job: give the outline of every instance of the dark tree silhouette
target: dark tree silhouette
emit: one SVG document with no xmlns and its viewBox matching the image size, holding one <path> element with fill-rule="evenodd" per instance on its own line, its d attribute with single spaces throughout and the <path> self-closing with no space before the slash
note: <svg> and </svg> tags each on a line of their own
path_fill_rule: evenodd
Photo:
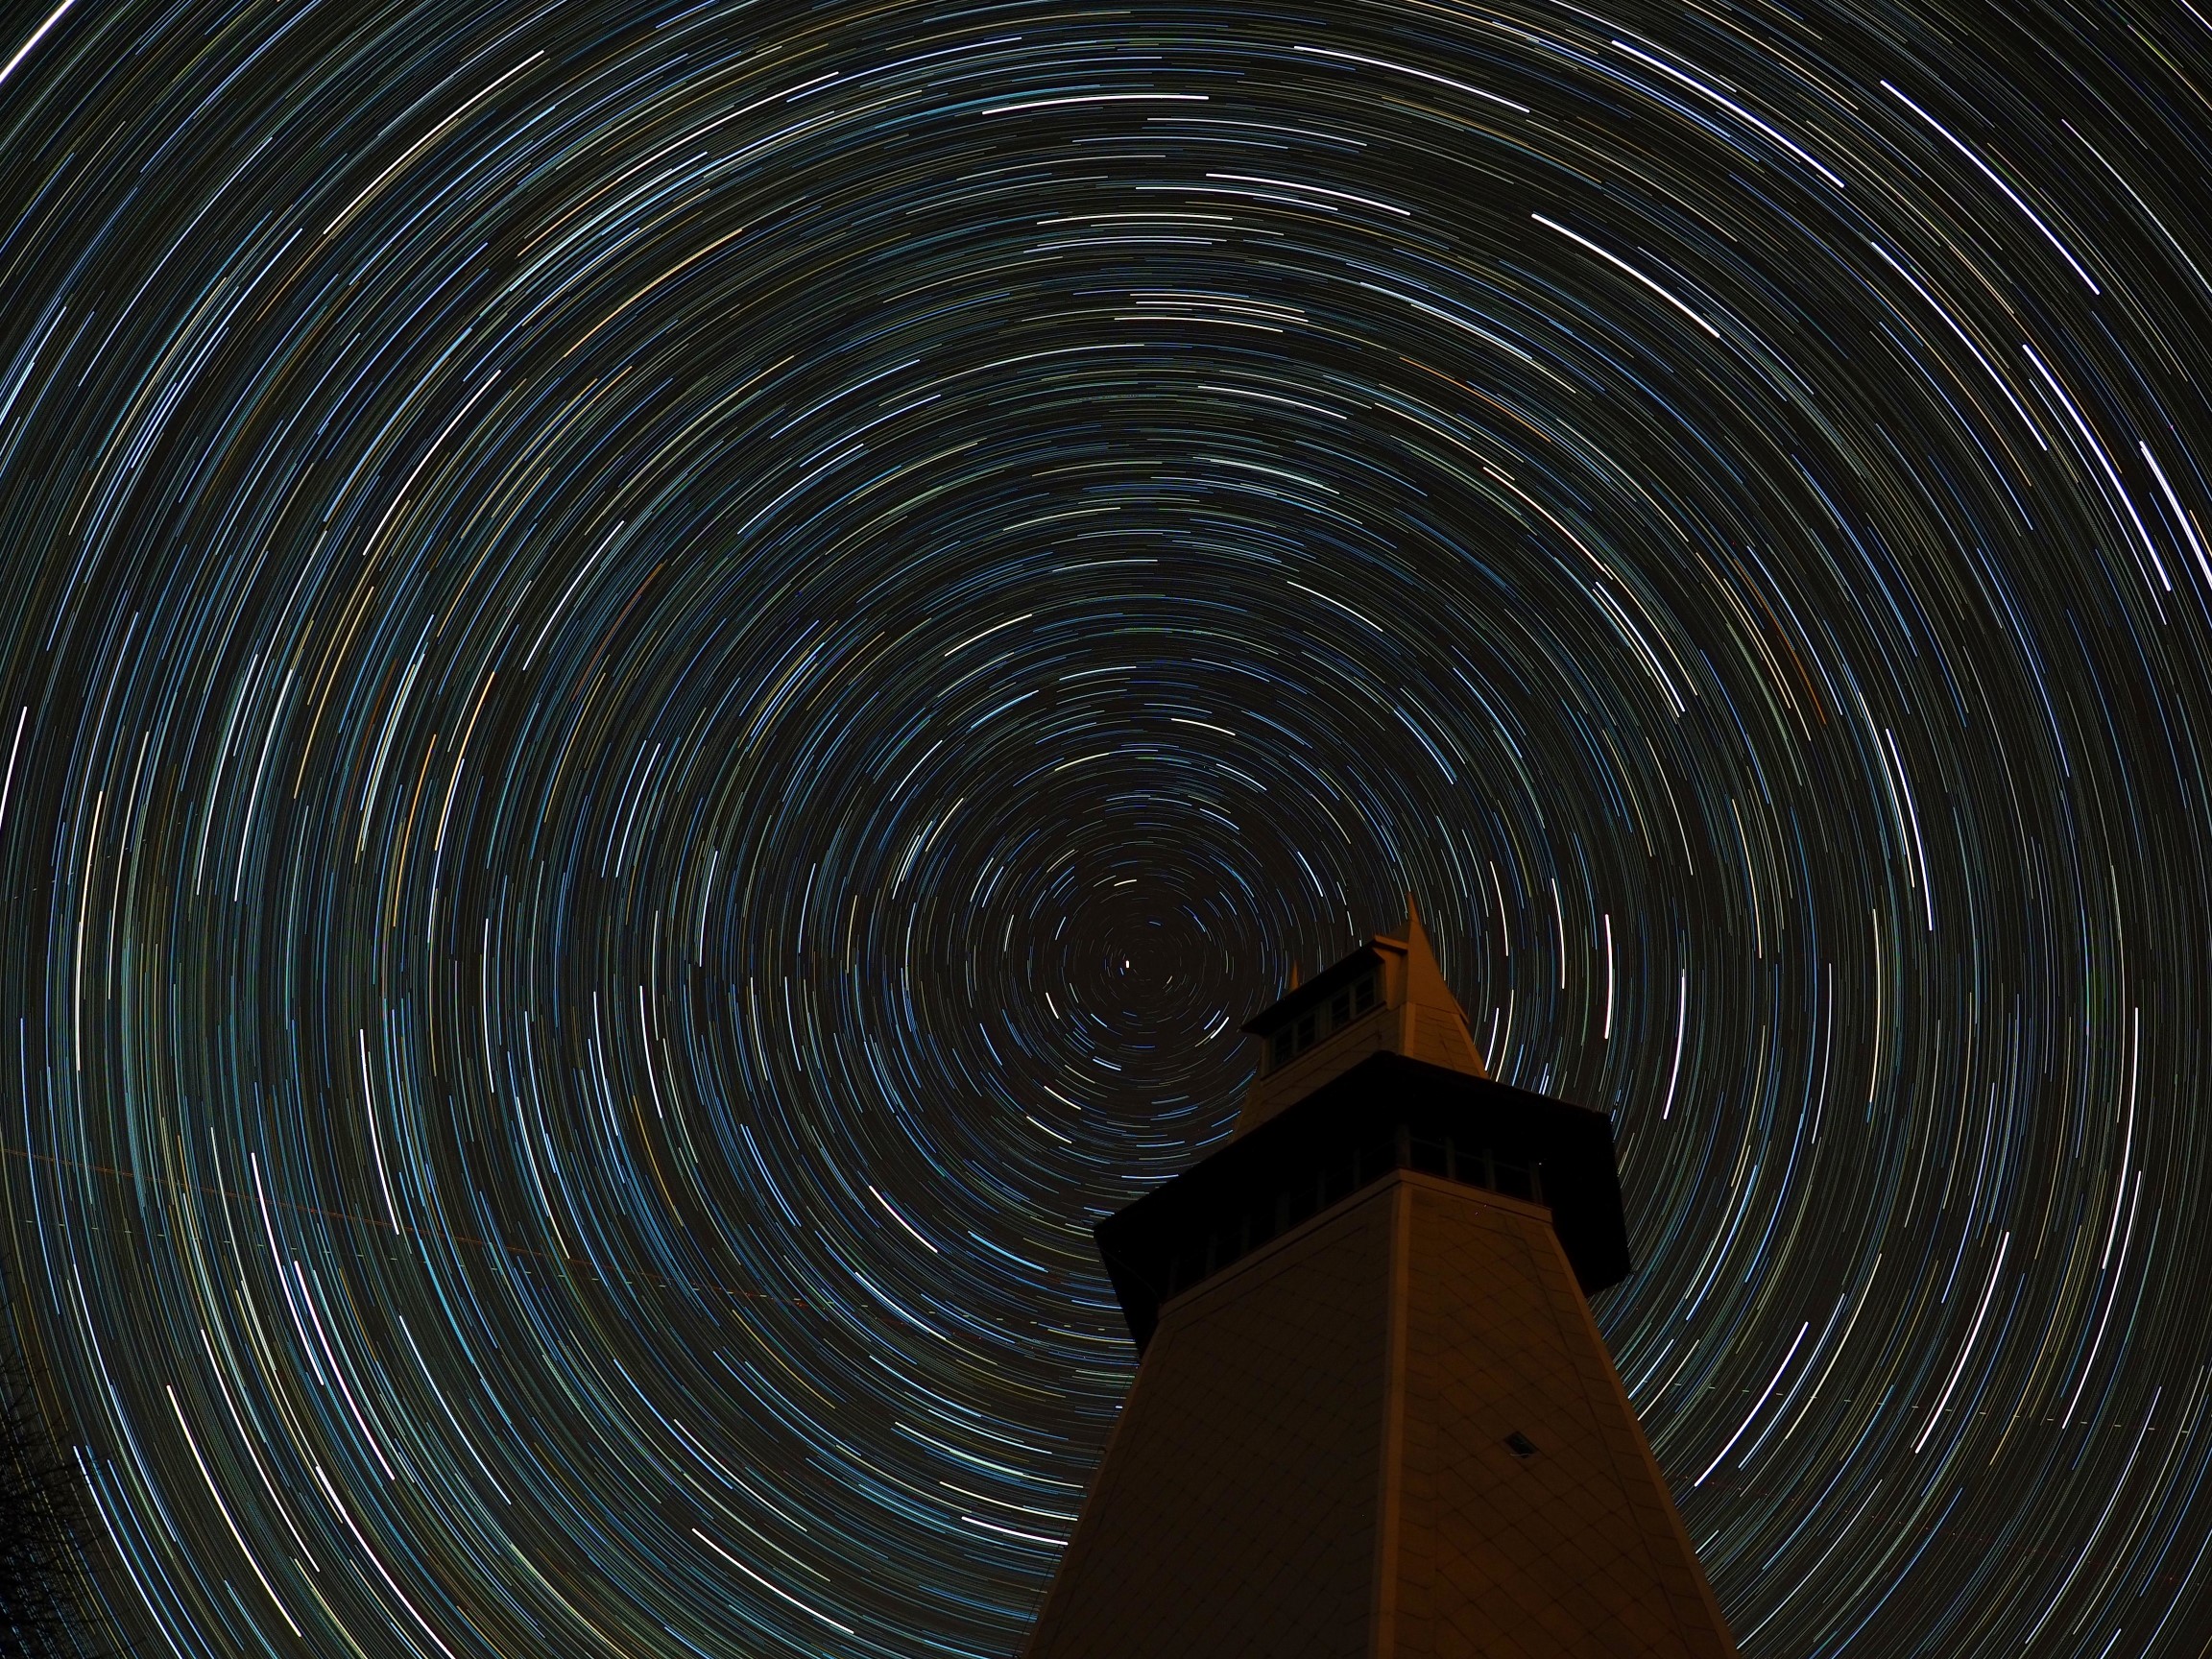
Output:
<svg viewBox="0 0 2212 1659">
<path fill-rule="evenodd" d="M 29 1659 L 82 1659 L 101 1647 L 88 1639 L 86 1561 L 82 1549 L 84 1515 L 76 1468 L 57 1443 L 32 1388 L 30 1372 L 12 1318 L 5 1281 L 0 1279 L 0 1653 Z"/>
</svg>

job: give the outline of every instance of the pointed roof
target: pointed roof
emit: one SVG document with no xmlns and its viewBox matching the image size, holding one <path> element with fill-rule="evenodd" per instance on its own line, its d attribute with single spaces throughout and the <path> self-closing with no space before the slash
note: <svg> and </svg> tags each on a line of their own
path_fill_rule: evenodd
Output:
<svg viewBox="0 0 2212 1659">
<path fill-rule="evenodd" d="M 1405 1051 L 1431 1062 L 1483 1077 L 1488 1075 L 1462 1009 L 1445 980 L 1421 919 L 1412 892 L 1407 894 L 1407 918 L 1404 947 L 1406 953 L 1406 1003 L 1410 1015 Z"/>
</svg>

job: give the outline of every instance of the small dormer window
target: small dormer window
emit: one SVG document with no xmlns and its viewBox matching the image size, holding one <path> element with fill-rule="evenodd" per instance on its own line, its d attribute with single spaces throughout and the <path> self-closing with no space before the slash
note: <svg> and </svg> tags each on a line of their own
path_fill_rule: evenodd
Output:
<svg viewBox="0 0 2212 1659">
<path fill-rule="evenodd" d="M 1381 974 L 1371 971 L 1318 1001 L 1308 1001 L 1303 1012 L 1287 1016 L 1265 1036 L 1264 1070 L 1270 1075 L 1307 1053 L 1311 1047 L 1355 1024 L 1375 1010 L 1382 1000 Z M 1305 997 L 1316 995 L 1310 988 Z"/>
</svg>

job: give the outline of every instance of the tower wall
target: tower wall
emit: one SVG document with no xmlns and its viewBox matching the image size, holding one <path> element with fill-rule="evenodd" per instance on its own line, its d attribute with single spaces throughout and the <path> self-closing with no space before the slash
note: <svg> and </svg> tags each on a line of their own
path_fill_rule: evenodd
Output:
<svg viewBox="0 0 2212 1659">
<path fill-rule="evenodd" d="M 1223 1659 L 1361 1659 L 1370 1652 L 1390 1300 L 1380 1293 L 1391 1271 L 1396 1189 L 1379 1183 L 1165 1306 L 1027 1651 L 1031 1659 L 1132 1659 L 1139 1655 L 1216 1655 Z"/>
<path fill-rule="evenodd" d="M 1384 1575 L 1396 1611 L 1378 1656 L 1647 1655 L 1700 1659 L 1733 1653 L 1719 1611 L 1544 1209 L 1409 1173 L 1399 1181 L 1408 1270 L 1405 1277 L 1401 1460 L 1395 1569 Z M 1535 1450 L 1521 1456 L 1507 1441 L 1516 1433 Z"/>
<path fill-rule="evenodd" d="M 1031 1659 L 1197 1655 L 1275 1659 L 1528 1659 L 1554 1655 L 1719 1659 L 1735 1649 L 1544 1206 L 1399 1168 L 1166 1304 L 1029 1647 Z"/>
</svg>

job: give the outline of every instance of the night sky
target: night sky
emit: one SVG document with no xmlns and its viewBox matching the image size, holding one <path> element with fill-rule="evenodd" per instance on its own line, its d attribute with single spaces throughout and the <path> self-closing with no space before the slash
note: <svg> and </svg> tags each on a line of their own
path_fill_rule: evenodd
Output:
<svg viewBox="0 0 2212 1659">
<path fill-rule="evenodd" d="M 2212 1633 L 2207 952 L 2212 910 L 2212 19 L 2195 5 L 1582 7 L 1317 0 L 1195 6 L 14 0 L 0 37 L 0 1189 L 14 1326 L 84 1484 L 107 1637 L 146 1655 L 1007 1655 L 1020 1644 L 1135 1362 L 1088 1229 L 1225 1139 L 1254 1062 L 1237 1025 L 1286 983 L 1400 921 L 1412 889 L 1495 1075 L 1613 1113 L 1638 1268 L 1596 1311 L 1746 1655 L 2195 1655 Z"/>
</svg>

